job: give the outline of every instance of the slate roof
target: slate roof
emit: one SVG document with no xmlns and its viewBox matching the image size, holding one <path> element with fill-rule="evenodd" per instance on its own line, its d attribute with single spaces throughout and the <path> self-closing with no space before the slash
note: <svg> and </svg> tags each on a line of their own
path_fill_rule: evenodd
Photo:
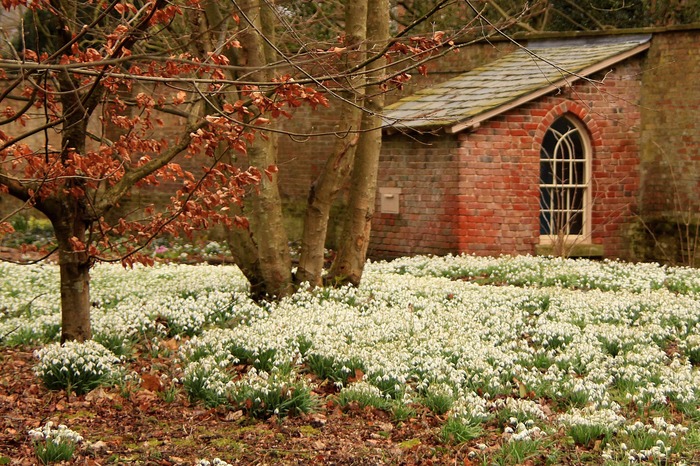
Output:
<svg viewBox="0 0 700 466">
<path fill-rule="evenodd" d="M 431 88 L 424 89 L 385 108 L 385 125 L 399 129 L 431 130 L 443 127 L 448 132 L 457 132 L 567 85 L 576 80 L 602 70 L 609 69 L 613 65 L 649 48 L 650 35 L 612 36 L 580 39 L 536 41 L 530 42 L 526 48 L 522 48 L 484 66 L 479 67 Z"/>
</svg>

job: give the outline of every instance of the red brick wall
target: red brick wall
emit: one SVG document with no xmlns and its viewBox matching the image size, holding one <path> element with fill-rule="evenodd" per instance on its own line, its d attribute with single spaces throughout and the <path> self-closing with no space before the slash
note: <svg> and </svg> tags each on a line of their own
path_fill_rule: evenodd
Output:
<svg viewBox="0 0 700 466">
<path fill-rule="evenodd" d="M 642 112 L 642 144 L 641 149 L 643 164 L 642 176 L 643 182 L 642 202 L 644 207 L 642 213 L 645 218 L 673 217 L 680 210 L 684 213 L 690 213 L 700 220 L 700 142 L 700 87 L 698 81 L 700 74 L 700 34 L 695 30 L 659 33 L 655 34 L 648 55 L 648 62 L 643 71 Z"/>
<path fill-rule="evenodd" d="M 457 138 L 447 135 L 432 138 L 427 146 L 401 134 L 385 138 L 378 186 L 402 188 L 401 210 L 399 214 L 376 214 L 370 252 L 375 257 L 392 257 L 406 254 L 464 252 L 486 255 L 534 253 L 539 240 L 539 156 L 541 141 L 550 124 L 561 115 L 570 114 L 581 120 L 588 130 L 592 147 L 592 243 L 604 245 L 606 256 L 624 257 L 627 253 L 625 240 L 628 228 L 633 221 L 639 182 L 638 146 L 640 122 L 639 103 L 641 59 L 635 57 L 616 67 L 613 73 L 593 77 L 594 82 L 578 81 L 572 88 L 544 97 L 485 122 L 476 131 L 460 133 Z"/>
<path fill-rule="evenodd" d="M 460 168 L 465 162 L 465 152 L 459 149 L 456 135 L 407 137 L 400 134 L 386 135 L 383 141 L 382 156 L 378 178 L 380 187 L 401 188 L 399 214 L 381 213 L 379 199 L 372 223 L 371 241 L 368 253 L 371 257 L 389 258 L 404 255 L 429 254 L 441 254 L 459 251 L 456 241 L 459 225 L 456 220 L 463 215 L 467 199 L 460 187 Z"/>
</svg>

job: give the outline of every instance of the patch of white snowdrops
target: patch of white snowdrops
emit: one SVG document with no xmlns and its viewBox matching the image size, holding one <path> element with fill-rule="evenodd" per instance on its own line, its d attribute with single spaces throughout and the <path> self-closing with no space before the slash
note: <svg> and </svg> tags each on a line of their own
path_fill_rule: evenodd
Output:
<svg viewBox="0 0 700 466">
<path fill-rule="evenodd" d="M 506 433 L 526 440 L 534 431 L 539 438 L 560 428 L 594 429 L 606 435 L 628 438 L 644 409 L 679 405 L 697 415 L 700 353 L 700 274 L 696 269 L 663 267 L 658 265 L 521 257 L 484 258 L 465 256 L 418 257 L 368 264 L 360 288 L 303 290 L 280 302 L 258 305 L 248 299 L 246 280 L 235 267 L 163 265 L 125 270 L 108 264 L 95 267 L 91 284 L 95 338 L 113 350 L 144 337 L 193 336 L 179 349 L 184 371 L 176 376 L 222 403 L 241 392 L 246 379 L 261 392 L 261 380 L 289 386 L 302 380 L 303 372 L 320 367 L 343 390 L 350 390 L 358 368 L 366 389 L 399 403 L 418 403 L 432 385 L 449 386 L 454 399 L 450 415 L 472 425 L 498 416 Z M 51 266 L 19 267 L 0 263 L 0 276 L 13 278 L 0 284 L 3 312 L 0 333 L 9 342 L 55 338 L 59 319 L 57 270 Z M 649 427 L 654 441 L 643 448 L 604 450 L 608 458 L 641 460 L 651 451 L 666 454 L 684 433 L 679 425 L 673 437 L 661 435 L 659 428 Z M 233 369 L 243 363 L 255 366 L 255 376 L 234 380 Z"/>
</svg>

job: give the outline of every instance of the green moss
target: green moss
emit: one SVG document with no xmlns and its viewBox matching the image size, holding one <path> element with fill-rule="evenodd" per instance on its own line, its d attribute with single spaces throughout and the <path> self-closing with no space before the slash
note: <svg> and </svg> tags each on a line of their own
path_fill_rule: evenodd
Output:
<svg viewBox="0 0 700 466">
<path fill-rule="evenodd" d="M 199 442 L 190 436 L 191 437 L 175 438 L 171 439 L 172 445 L 182 448 L 191 448 L 197 446 Z"/>
<path fill-rule="evenodd" d="M 68 414 L 66 417 L 69 419 L 92 419 L 96 417 L 96 413 L 94 412 L 84 410 L 80 410 L 72 414 Z"/>
<path fill-rule="evenodd" d="M 241 434 L 251 433 L 257 436 L 265 436 L 272 435 L 274 432 L 271 430 L 264 427 L 263 428 L 264 424 L 252 424 L 254 425 L 244 426 L 236 430 L 236 433 Z"/>
<path fill-rule="evenodd" d="M 217 438 L 210 441 L 210 444 L 216 448 L 225 449 L 229 452 L 233 451 L 236 452 L 240 452 L 245 451 L 246 445 L 231 438 L 225 437 Z"/>
<path fill-rule="evenodd" d="M 304 425 L 299 427 L 299 431 L 302 435 L 306 436 L 311 437 L 321 434 L 321 432 L 317 429 L 309 425 Z"/>
<path fill-rule="evenodd" d="M 137 458 L 137 456 L 122 456 L 115 454 L 111 456 L 110 456 L 107 461 L 108 463 L 121 464 L 127 464 L 135 462 Z"/>
<path fill-rule="evenodd" d="M 410 449 L 419 445 L 422 443 L 420 439 L 416 438 L 414 438 L 402 442 L 399 444 L 399 448 L 404 449 Z"/>
</svg>

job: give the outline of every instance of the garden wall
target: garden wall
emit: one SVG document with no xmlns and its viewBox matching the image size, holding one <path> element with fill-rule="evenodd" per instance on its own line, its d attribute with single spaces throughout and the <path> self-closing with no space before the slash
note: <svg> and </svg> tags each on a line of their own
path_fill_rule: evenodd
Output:
<svg viewBox="0 0 700 466">
<path fill-rule="evenodd" d="M 700 226 L 700 87 L 697 80 L 700 75 L 700 36 L 697 28 L 659 33 L 654 35 L 642 79 L 643 84 L 641 108 L 642 118 L 641 154 L 642 166 L 642 182 L 639 237 L 645 239 L 640 242 L 639 259 L 656 259 L 672 263 L 699 264 L 696 243 Z"/>
</svg>

